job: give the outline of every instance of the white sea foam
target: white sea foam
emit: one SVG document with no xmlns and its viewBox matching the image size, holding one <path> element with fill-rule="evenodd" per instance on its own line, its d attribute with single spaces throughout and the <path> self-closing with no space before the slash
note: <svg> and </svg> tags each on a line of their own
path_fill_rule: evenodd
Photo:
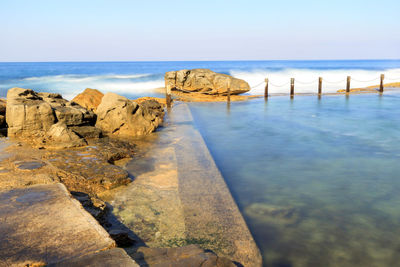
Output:
<svg viewBox="0 0 400 267">
<path fill-rule="evenodd" d="M 134 74 L 130 75 L 95 75 L 91 76 L 83 75 L 57 75 L 51 76 L 31 77 L 25 78 L 19 81 L 18 82 L 21 87 L 26 86 L 33 89 L 44 89 L 49 88 L 61 92 L 66 99 L 72 99 L 77 94 L 87 88 L 94 88 L 102 91 L 103 92 L 113 92 L 121 94 L 145 94 L 157 88 L 164 86 L 164 81 L 161 75 L 150 78 L 151 74 Z"/>
<path fill-rule="evenodd" d="M 346 80 L 347 76 L 352 76 L 351 85 L 352 88 L 360 88 L 379 84 L 380 74 L 385 74 L 385 83 L 396 82 L 400 82 L 400 69 L 376 70 L 329 70 L 295 69 L 285 69 L 280 71 L 268 71 L 264 70 L 244 71 L 230 71 L 230 74 L 235 77 L 247 81 L 252 88 L 249 94 L 263 94 L 265 83 L 263 82 L 267 77 L 269 80 L 269 93 L 288 93 L 290 86 L 290 78 L 295 78 L 295 92 L 300 93 L 316 93 L 318 86 L 318 78 L 323 77 L 323 93 L 335 92 L 346 87 Z"/>
</svg>

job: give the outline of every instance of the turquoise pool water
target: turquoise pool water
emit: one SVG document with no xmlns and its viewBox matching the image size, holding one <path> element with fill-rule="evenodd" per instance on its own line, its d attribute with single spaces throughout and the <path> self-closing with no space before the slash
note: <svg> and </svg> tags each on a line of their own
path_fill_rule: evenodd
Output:
<svg viewBox="0 0 400 267">
<path fill-rule="evenodd" d="M 262 252 L 265 266 L 399 266 L 400 262 L 400 94 L 392 93 L 381 96 L 375 95 L 337 96 L 323 97 L 320 101 L 315 97 L 296 97 L 292 102 L 286 97 L 273 97 L 266 104 L 263 99 L 239 103 L 231 103 L 229 110 L 226 103 L 191 103 L 191 107 L 195 121 L 226 180 Z"/>
</svg>

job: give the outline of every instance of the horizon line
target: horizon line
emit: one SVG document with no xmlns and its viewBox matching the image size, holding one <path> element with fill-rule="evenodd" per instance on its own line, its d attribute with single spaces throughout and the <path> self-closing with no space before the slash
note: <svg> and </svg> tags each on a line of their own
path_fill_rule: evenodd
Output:
<svg viewBox="0 0 400 267">
<path fill-rule="evenodd" d="M 73 60 L 69 61 L 65 60 L 45 61 L 0 61 L 0 65 L 2 63 L 126 63 L 139 62 L 137 63 L 144 62 L 238 62 L 251 61 L 255 62 L 276 61 L 276 62 L 283 61 L 399 61 L 400 59 L 389 58 L 389 59 L 382 58 L 380 59 L 263 59 L 257 60 L 253 59 L 245 60 L 247 59 L 229 60 L 114 60 L 116 61 L 110 60 L 96 60 L 90 61 Z"/>
</svg>

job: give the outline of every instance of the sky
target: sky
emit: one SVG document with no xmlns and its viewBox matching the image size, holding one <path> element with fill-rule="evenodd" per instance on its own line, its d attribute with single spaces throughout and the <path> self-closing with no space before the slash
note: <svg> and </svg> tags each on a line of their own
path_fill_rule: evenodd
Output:
<svg viewBox="0 0 400 267">
<path fill-rule="evenodd" d="M 21 61 L 123 61 L 194 60 L 307 60 L 330 59 L 400 59 L 400 0 L 329 0 L 325 1 L 304 0 L 300 1 L 290 0 L 248 0 L 244 1 L 212 0 L 193 1 L 163 0 L 67 0 L 63 1 L 45 0 L 0 0 L 0 62 Z"/>
</svg>

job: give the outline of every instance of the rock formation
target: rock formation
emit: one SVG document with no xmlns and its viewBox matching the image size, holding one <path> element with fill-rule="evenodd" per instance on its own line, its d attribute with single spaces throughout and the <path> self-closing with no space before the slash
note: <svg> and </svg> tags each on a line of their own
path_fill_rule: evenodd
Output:
<svg viewBox="0 0 400 267">
<path fill-rule="evenodd" d="M 6 101 L 2 99 L 0 99 L 0 137 L 2 136 L 6 136 L 7 132 L 6 126 L 7 127 L 5 118 L 6 110 Z"/>
<path fill-rule="evenodd" d="M 232 77 L 228 75 L 217 73 L 207 69 L 195 69 L 191 70 L 183 70 L 167 72 L 165 75 L 165 85 L 170 87 L 173 90 L 179 90 L 189 92 L 200 92 L 204 94 L 217 95 L 226 95 L 229 87 L 230 87 L 230 92 L 232 95 L 244 93 L 249 91 L 250 87 L 248 83 L 243 80 Z"/>
<path fill-rule="evenodd" d="M 8 91 L 7 96 L 6 119 L 8 126 L 8 137 L 31 138 L 32 144 L 42 145 L 48 147 L 61 148 L 81 146 L 86 144 L 85 137 L 100 137 L 101 131 L 95 128 L 96 115 L 75 103 L 64 100 L 60 94 L 48 93 L 38 93 L 32 90 L 20 88 L 13 88 Z"/>
<path fill-rule="evenodd" d="M 6 119 L 8 126 L 8 137 L 30 137 L 34 136 L 39 137 L 44 135 L 56 121 L 56 118 L 53 110 L 50 104 L 44 101 L 42 97 L 32 90 L 20 88 L 13 88 L 8 91 L 7 96 Z"/>
<path fill-rule="evenodd" d="M 145 101 L 139 104 L 115 93 L 108 93 L 103 96 L 101 104 L 96 109 L 97 117 L 96 127 L 100 128 L 104 132 L 111 135 L 126 137 L 141 136 L 151 133 L 160 125 L 163 119 L 164 112 L 160 104 L 154 100 Z"/>
<path fill-rule="evenodd" d="M 145 100 L 139 104 L 124 97 L 109 92 L 103 97 L 101 92 L 91 89 L 87 89 L 75 98 L 91 111 L 73 101 L 66 101 L 60 94 L 50 93 L 38 93 L 30 89 L 12 88 L 7 92 L 7 106 L 4 101 L 0 101 L 0 129 L 5 126 L 5 120 L 8 125 L 8 136 L 20 138 L 32 138 L 32 143 L 39 143 L 45 147 L 64 148 L 85 145 L 87 139 L 98 138 L 102 136 L 102 129 L 106 134 L 126 137 L 141 136 L 151 133 L 162 123 L 164 114 L 162 106 L 156 100 Z M 97 105 L 101 98 L 101 104 Z M 96 110 L 96 115 L 92 110 Z"/>
<path fill-rule="evenodd" d="M 49 144 L 54 148 L 62 148 L 77 147 L 82 146 L 87 144 L 85 140 L 77 135 L 74 131 L 67 127 L 67 125 L 63 122 L 61 121 L 57 123 L 52 125 L 49 130 L 46 134 L 44 141 L 44 142 Z"/>
<path fill-rule="evenodd" d="M 81 93 L 74 97 L 72 101 L 87 109 L 92 111 L 96 111 L 97 108 L 100 104 L 104 95 L 104 94 L 99 91 L 95 89 L 93 89 L 87 88 Z"/>
</svg>

